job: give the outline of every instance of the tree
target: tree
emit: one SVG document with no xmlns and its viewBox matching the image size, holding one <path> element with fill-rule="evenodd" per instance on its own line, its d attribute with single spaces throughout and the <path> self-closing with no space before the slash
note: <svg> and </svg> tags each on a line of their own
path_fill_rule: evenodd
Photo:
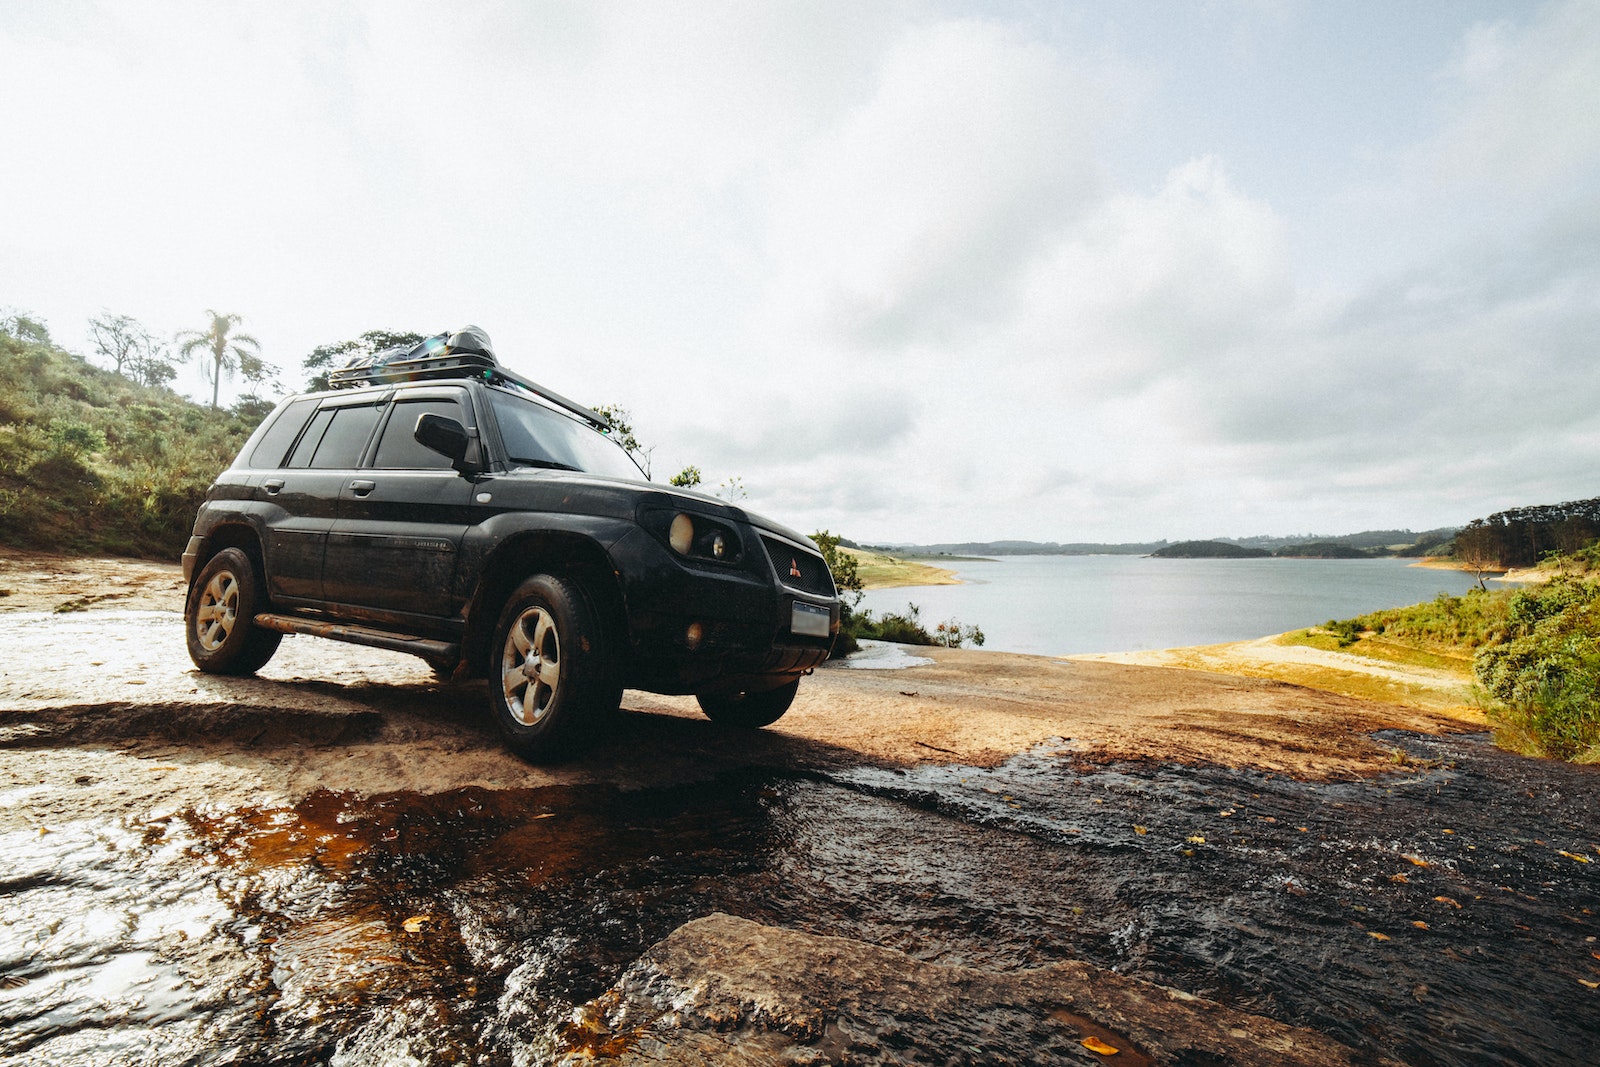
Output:
<svg viewBox="0 0 1600 1067">
<path fill-rule="evenodd" d="M 123 373 L 125 364 L 129 363 L 140 348 L 150 336 L 135 319 L 126 315 L 113 315 L 107 310 L 100 315 L 89 320 L 91 338 L 100 356 L 110 362 L 114 371 L 119 374 Z"/>
<path fill-rule="evenodd" d="M 1486 589 L 1485 578 L 1488 573 L 1506 569 L 1499 563 L 1505 550 L 1499 531 L 1480 520 L 1474 520 L 1467 527 L 1459 531 L 1455 539 L 1454 556 L 1464 567 L 1475 575 L 1480 589 Z"/>
<path fill-rule="evenodd" d="M 21 341 L 31 343 L 48 344 L 50 340 L 49 332 L 44 323 L 23 312 L 13 309 L 0 315 L 0 330 L 9 334 Z"/>
<path fill-rule="evenodd" d="M 177 374 L 166 345 L 150 334 L 137 320 L 125 315 L 113 315 L 108 311 L 90 321 L 91 337 L 100 356 L 111 363 L 113 370 L 146 387 L 159 387 L 174 379 Z"/>
<path fill-rule="evenodd" d="M 384 330 L 370 330 L 363 333 L 356 339 L 318 346 L 302 362 L 303 369 L 312 372 L 305 389 L 313 392 L 326 390 L 330 387 L 329 374 L 355 356 L 368 356 L 392 347 L 412 347 L 426 339 L 425 335 L 413 332 L 396 332 Z"/>
<path fill-rule="evenodd" d="M 810 538 L 816 545 L 829 569 L 847 612 L 860 602 L 864 591 L 864 584 L 859 575 L 857 557 L 852 553 L 841 548 L 841 538 L 823 529 L 812 534 Z"/>
<path fill-rule="evenodd" d="M 142 344 L 130 353 L 128 365 L 128 376 L 137 383 L 151 388 L 164 386 L 175 378 L 177 372 L 170 355 L 170 351 L 164 343 L 147 335 Z"/>
<path fill-rule="evenodd" d="M 631 413 L 620 405 L 606 404 L 593 409 L 611 424 L 610 435 L 617 441 L 642 469 L 647 479 L 651 477 L 651 456 L 655 447 L 645 448 L 637 438 L 631 423 Z"/>
<path fill-rule="evenodd" d="M 225 373 L 230 377 L 236 372 L 251 382 L 264 382 L 274 377 L 271 369 L 259 355 L 259 341 L 249 334 L 233 332 L 243 321 L 238 314 L 223 314 L 207 309 L 211 322 L 206 331 L 182 331 L 176 338 L 182 358 L 192 358 L 198 353 L 203 366 L 209 361 L 207 376 L 213 385 L 212 408 L 218 407 L 221 380 Z"/>
<path fill-rule="evenodd" d="M 670 485 L 683 488 L 693 488 L 699 486 L 702 481 L 702 474 L 698 466 L 690 465 L 668 480 Z"/>
</svg>

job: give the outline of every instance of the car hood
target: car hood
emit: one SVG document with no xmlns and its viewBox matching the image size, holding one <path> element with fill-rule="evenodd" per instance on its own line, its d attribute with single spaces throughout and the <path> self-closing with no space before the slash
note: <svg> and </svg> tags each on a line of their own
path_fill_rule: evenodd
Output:
<svg viewBox="0 0 1600 1067">
<path fill-rule="evenodd" d="M 581 491 L 591 499 L 602 496 L 611 498 L 620 510 L 634 510 L 641 506 L 666 510 L 686 510 L 735 522 L 741 522 L 804 546 L 815 546 L 809 537 L 787 526 L 711 495 L 686 488 L 577 471 L 523 467 L 499 476 L 506 484 L 549 489 L 562 486 Z"/>
</svg>

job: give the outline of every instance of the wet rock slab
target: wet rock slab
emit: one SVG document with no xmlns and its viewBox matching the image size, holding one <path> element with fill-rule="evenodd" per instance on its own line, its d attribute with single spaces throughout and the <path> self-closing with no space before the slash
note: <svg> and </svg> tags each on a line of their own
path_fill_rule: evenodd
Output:
<svg viewBox="0 0 1600 1067">
<path fill-rule="evenodd" d="M 1088 1063 L 1263 1067 L 1394 1063 L 1357 1054 L 1324 1036 L 1073 960 L 1008 974 L 922 962 L 900 952 L 844 938 L 815 936 L 718 913 L 686 924 L 652 947 L 607 993 L 578 1009 L 566 1036 L 573 1049 L 560 1063 L 675 1064 L 847 1064 Z"/>
</svg>

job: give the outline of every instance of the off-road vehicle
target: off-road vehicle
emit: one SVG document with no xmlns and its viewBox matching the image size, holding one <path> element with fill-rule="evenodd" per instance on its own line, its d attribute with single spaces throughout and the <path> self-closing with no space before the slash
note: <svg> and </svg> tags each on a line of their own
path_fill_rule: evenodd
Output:
<svg viewBox="0 0 1600 1067">
<path fill-rule="evenodd" d="M 470 327 L 336 371 L 331 390 L 286 398 L 260 426 L 208 491 L 184 555 L 187 649 L 201 671 L 250 675 L 270 660 L 284 634 L 306 634 L 416 654 L 450 677 L 487 677 L 491 710 L 511 749 L 533 759 L 562 758 L 593 737 L 619 706 L 623 687 L 695 696 L 708 718 L 745 728 L 772 724 L 788 709 L 802 676 L 827 658 L 841 613 L 831 573 L 809 538 L 711 496 L 650 483 L 612 436 L 606 418 L 500 366 L 483 331 Z"/>
</svg>

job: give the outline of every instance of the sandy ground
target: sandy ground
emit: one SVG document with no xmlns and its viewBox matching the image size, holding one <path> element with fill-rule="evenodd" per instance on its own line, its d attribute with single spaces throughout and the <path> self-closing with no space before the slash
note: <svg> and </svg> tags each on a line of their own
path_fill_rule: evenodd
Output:
<svg viewBox="0 0 1600 1067">
<path fill-rule="evenodd" d="M 729 761 L 798 768 L 860 764 L 905 765 L 927 762 L 991 765 L 1038 744 L 1063 744 L 1084 760 L 1148 759 L 1253 767 L 1310 778 L 1369 774 L 1384 768 L 1392 755 L 1368 735 L 1389 726 L 1435 733 L 1480 727 L 1464 710 L 1371 702 L 1267 678 L 1168 667 L 1176 655 L 1139 653 L 1140 663 L 1069 660 L 970 650 L 918 649 L 932 662 L 897 670 L 822 669 L 803 683 L 795 706 L 776 726 L 753 734 L 727 731 L 704 721 L 692 699 L 627 692 L 617 735 L 597 752 L 562 768 L 535 767 L 504 753 L 485 713 L 482 683 L 442 685 L 419 659 L 306 637 L 290 637 L 256 679 L 202 676 L 189 665 L 182 638 L 180 575 L 175 565 L 125 560 L 63 558 L 6 551 L 0 562 L 0 730 L 36 735 L 24 763 L 6 759 L 0 789 L 48 781 L 47 764 L 76 779 L 82 760 L 104 764 L 93 776 L 117 795 L 96 796 L 102 790 L 51 791 L 53 804 L 143 803 L 153 789 L 173 807 L 292 802 L 315 788 L 369 792 L 409 789 L 432 792 L 468 785 L 515 787 L 606 780 L 643 785 L 703 775 Z M 1238 653 L 1215 658 L 1218 668 L 1245 669 Z M 1201 654 L 1180 665 L 1191 668 L 1212 662 Z"/>
<path fill-rule="evenodd" d="M 1426 666 L 1307 646 L 1290 640 L 1290 635 L 1275 635 L 1245 641 L 1183 648 L 1072 656 L 1077 661 L 1195 670 L 1277 680 L 1356 698 L 1428 711 L 1473 729 L 1487 727 L 1474 685 L 1469 659 L 1462 659 L 1444 666 Z"/>
</svg>

